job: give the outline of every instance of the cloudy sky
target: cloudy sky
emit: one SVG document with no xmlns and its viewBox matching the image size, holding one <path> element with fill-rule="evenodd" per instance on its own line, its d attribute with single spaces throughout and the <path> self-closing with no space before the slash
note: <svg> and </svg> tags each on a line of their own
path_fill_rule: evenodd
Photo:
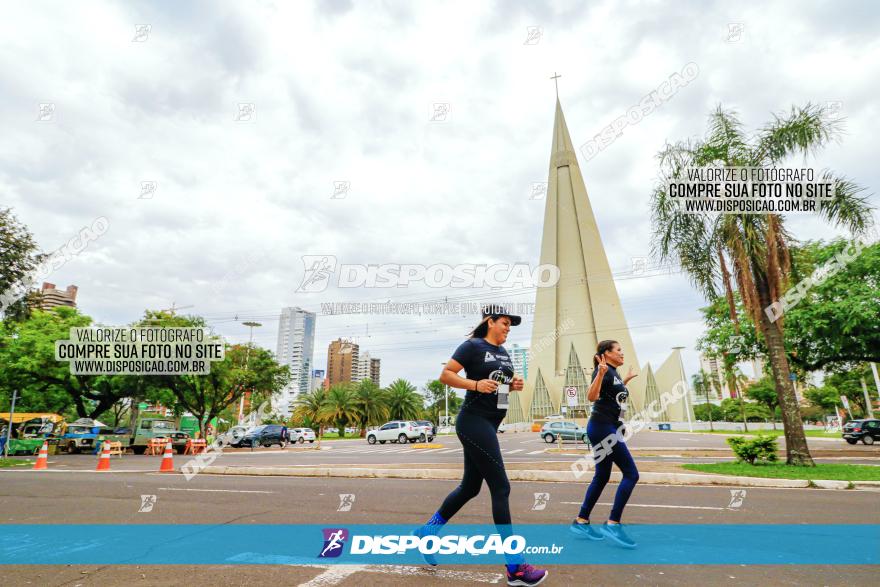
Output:
<svg viewBox="0 0 880 587">
<path fill-rule="evenodd" d="M 842 142 L 792 164 L 835 169 L 875 192 L 880 178 L 875 149 L 880 130 L 877 81 L 880 77 L 880 8 L 869 2 L 706 3 L 702 2 L 334 2 L 23 2 L 7 5 L 0 23 L 0 115 L 4 137 L 0 145 L 0 205 L 12 207 L 46 252 L 56 249 L 100 216 L 109 220 L 109 230 L 48 279 L 61 287 L 79 285 L 79 308 L 102 324 L 127 324 L 151 309 L 188 306 L 234 342 L 248 338 L 242 320 L 259 320 L 254 341 L 274 351 L 280 307 L 297 305 L 318 312 L 315 365 L 325 367 L 327 342 L 339 336 L 353 338 L 383 362 L 383 385 L 399 375 L 421 385 L 436 374 L 476 317 L 321 316 L 322 301 L 412 301 L 464 296 L 479 302 L 488 291 L 427 288 L 339 289 L 297 294 L 304 272 L 302 255 L 334 255 L 339 264 L 538 263 L 544 200 L 531 198 L 532 183 L 546 182 L 555 97 L 551 75 L 558 71 L 560 96 L 574 144 L 580 146 L 688 63 L 698 64 L 699 76 L 589 161 L 579 160 L 640 359 L 658 364 L 674 345 L 684 345 L 687 371 L 698 368 L 694 344 L 702 329 L 697 310 L 704 302 L 682 275 L 632 275 L 633 259 L 650 255 L 649 196 L 657 174 L 656 153 L 666 142 L 703 134 L 707 114 L 719 103 L 736 110 L 750 130 L 793 105 L 834 103 L 847 126 Z M 797 216 L 788 223 L 797 238 L 827 238 L 840 233 L 810 217 Z M 502 300 L 533 302 L 534 290 L 516 290 Z M 529 345 L 529 319 L 508 342 Z"/>
</svg>

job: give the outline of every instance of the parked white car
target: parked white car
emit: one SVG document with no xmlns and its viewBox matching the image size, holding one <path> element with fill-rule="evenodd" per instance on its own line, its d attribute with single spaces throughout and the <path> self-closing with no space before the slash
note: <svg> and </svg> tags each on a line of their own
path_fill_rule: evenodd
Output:
<svg viewBox="0 0 880 587">
<path fill-rule="evenodd" d="M 289 430 L 289 440 L 291 443 L 296 442 L 301 444 L 307 441 L 311 443 L 315 442 L 316 438 L 315 432 L 309 428 L 295 428 Z"/>
<path fill-rule="evenodd" d="M 374 444 L 377 442 L 383 444 L 388 441 L 404 444 L 407 442 L 416 442 L 426 432 L 414 422 L 410 421 L 393 421 L 387 423 L 376 430 L 367 432 L 367 440 L 369 444 Z"/>
</svg>

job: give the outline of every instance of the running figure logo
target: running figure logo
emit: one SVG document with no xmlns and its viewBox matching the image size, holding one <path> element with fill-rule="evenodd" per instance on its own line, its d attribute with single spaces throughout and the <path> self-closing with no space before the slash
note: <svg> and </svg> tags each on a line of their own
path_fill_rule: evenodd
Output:
<svg viewBox="0 0 880 587">
<path fill-rule="evenodd" d="M 355 500 L 355 494 L 339 494 L 340 503 L 336 511 L 351 511 L 352 507 Z"/>
<path fill-rule="evenodd" d="M 550 497 L 549 493 L 534 493 L 534 497 L 535 501 L 531 509 L 534 510 L 544 510 L 549 502 Z"/>
<path fill-rule="evenodd" d="M 727 509 L 736 509 L 740 508 L 743 503 L 746 496 L 747 492 L 746 490 L 730 490 L 731 496 L 730 502 Z"/>
<path fill-rule="evenodd" d="M 302 258 L 305 268 L 305 273 L 301 285 L 297 288 L 296 292 L 317 292 L 324 291 L 327 287 L 331 274 L 335 271 L 337 263 L 336 257 L 331 255 L 304 255 Z"/>
<path fill-rule="evenodd" d="M 340 556 L 344 547 L 344 543 L 347 539 L 349 535 L 348 530 L 343 528 L 326 528 L 322 530 L 324 538 L 322 550 L 317 558 L 334 558 Z"/>
<path fill-rule="evenodd" d="M 157 495 L 147 495 L 145 494 L 141 496 L 142 503 L 137 513 L 148 513 L 152 511 L 157 499 Z"/>
</svg>

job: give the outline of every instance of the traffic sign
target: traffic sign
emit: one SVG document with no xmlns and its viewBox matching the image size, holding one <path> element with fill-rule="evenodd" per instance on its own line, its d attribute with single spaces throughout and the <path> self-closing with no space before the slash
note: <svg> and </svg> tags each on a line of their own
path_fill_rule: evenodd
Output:
<svg viewBox="0 0 880 587">
<path fill-rule="evenodd" d="M 567 405 L 573 407 L 577 405 L 577 387 L 573 386 L 569 386 L 565 388 L 567 400 Z"/>
</svg>

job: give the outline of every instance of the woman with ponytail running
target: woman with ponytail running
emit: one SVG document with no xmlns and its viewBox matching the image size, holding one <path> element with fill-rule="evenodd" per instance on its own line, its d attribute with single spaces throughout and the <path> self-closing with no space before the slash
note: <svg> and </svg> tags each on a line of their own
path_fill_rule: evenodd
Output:
<svg viewBox="0 0 880 587">
<path fill-rule="evenodd" d="M 571 531 L 578 536 L 594 540 L 602 540 L 605 536 L 624 548 L 635 548 L 636 544 L 625 532 L 620 522 L 624 508 L 639 478 L 638 471 L 625 443 L 618 434 L 618 429 L 622 427 L 621 415 L 625 414 L 628 395 L 626 384 L 636 376 L 631 368 L 622 380 L 616 369 L 624 363 L 624 354 L 619 343 L 613 340 L 600 341 L 593 361 L 594 370 L 587 397 L 593 404 L 587 428 L 587 435 L 593 447 L 600 447 L 604 438 L 618 435 L 616 443 L 611 447 L 611 453 L 596 457 L 594 476 L 587 490 L 578 516 L 571 524 Z M 620 469 L 623 476 L 616 493 L 612 509 L 607 522 L 602 526 L 601 531 L 590 524 L 590 514 L 610 478 L 613 461 Z"/>
<path fill-rule="evenodd" d="M 511 326 L 520 325 L 521 317 L 507 313 L 505 308 L 494 306 L 483 309 L 483 319 L 471 333 L 469 338 L 458 347 L 444 368 L 439 380 L 450 387 L 467 390 L 464 402 L 456 420 L 456 433 L 463 447 L 464 459 L 464 471 L 462 481 L 446 498 L 441 506 L 426 524 L 415 532 L 419 537 L 434 534 L 470 500 L 478 494 L 485 479 L 491 495 L 493 521 L 504 539 L 511 534 L 511 516 L 509 506 L 510 485 L 504 466 L 496 431 L 507 412 L 509 391 L 522 391 L 523 379 L 515 376 L 509 355 L 502 345 L 506 340 Z M 513 586 L 532 586 L 540 584 L 548 575 L 546 570 L 537 569 L 525 563 L 521 555 L 506 555 L 507 584 Z M 431 555 L 424 555 L 426 562 L 436 566 L 436 559 Z M 458 375 L 464 369 L 465 376 Z"/>
</svg>

